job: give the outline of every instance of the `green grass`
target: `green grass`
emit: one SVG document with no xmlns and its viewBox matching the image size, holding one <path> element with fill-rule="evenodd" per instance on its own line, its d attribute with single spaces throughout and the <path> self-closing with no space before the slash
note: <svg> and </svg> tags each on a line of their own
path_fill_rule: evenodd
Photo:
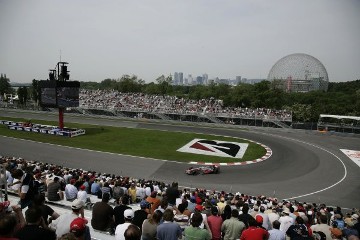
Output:
<svg viewBox="0 0 360 240">
<path fill-rule="evenodd" d="M 161 131 L 141 129 L 113 127 L 71 123 L 67 123 L 65 127 L 86 129 L 86 134 L 81 136 L 71 138 L 60 136 L 26 132 L 13 130 L 9 130 L 6 125 L 0 125 L 0 135 L 36 141 L 86 149 L 145 157 L 183 162 L 188 162 L 192 161 L 201 162 L 235 162 L 253 160 L 263 156 L 266 152 L 263 147 L 243 139 L 216 136 L 191 133 L 185 133 Z M 175 151 L 195 138 L 214 140 L 221 140 L 244 143 L 249 143 L 249 145 L 243 159 L 226 158 L 178 152 Z M 40 120 L 32 120 L 33 123 L 52 125 L 57 125 L 57 122 L 44 121 Z M 27 121 L 27 119 L 9 118 L 3 119 L 19 122 Z"/>
</svg>

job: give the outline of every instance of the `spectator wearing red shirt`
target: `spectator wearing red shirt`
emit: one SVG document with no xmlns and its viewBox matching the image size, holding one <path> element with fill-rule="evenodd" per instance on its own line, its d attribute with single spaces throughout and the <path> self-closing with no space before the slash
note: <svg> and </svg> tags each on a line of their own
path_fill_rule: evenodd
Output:
<svg viewBox="0 0 360 240">
<path fill-rule="evenodd" d="M 223 217 L 219 216 L 219 212 L 217 207 L 213 206 L 211 209 L 211 213 L 212 215 L 207 218 L 209 219 L 207 219 L 210 230 L 212 234 L 212 240 L 221 240 L 221 226 L 223 222 L 222 218 Z"/>
<path fill-rule="evenodd" d="M 269 234 L 268 231 L 262 228 L 258 227 L 258 224 L 255 219 L 251 218 L 249 220 L 249 228 L 245 230 L 242 232 L 240 240 L 265 240 L 269 238 Z"/>
</svg>

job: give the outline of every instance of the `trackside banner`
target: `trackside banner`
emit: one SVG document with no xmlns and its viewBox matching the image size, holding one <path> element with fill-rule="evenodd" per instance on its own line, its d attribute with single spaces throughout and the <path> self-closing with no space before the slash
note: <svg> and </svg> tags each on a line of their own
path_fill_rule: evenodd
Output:
<svg viewBox="0 0 360 240">
<path fill-rule="evenodd" d="M 242 143 L 222 141 L 214 140 L 199 139 L 195 139 L 190 142 L 184 146 L 178 149 L 177 151 L 182 152 L 188 153 L 208 155 L 221 157 L 236 158 L 241 159 L 245 153 L 248 147 L 248 143 Z"/>
<path fill-rule="evenodd" d="M 339 149 L 347 156 L 356 164 L 360 167 L 360 151 L 351 150 L 343 149 Z"/>
</svg>

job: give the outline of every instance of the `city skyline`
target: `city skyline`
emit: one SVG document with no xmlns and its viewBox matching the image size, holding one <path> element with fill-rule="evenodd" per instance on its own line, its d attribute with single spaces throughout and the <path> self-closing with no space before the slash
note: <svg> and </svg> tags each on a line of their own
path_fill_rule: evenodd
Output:
<svg viewBox="0 0 360 240">
<path fill-rule="evenodd" d="M 358 43 L 360 36 L 359 17 L 360 1 L 354 0 L 337 1 L 333 0 L 304 1 L 300 0 L 291 1 L 281 0 L 268 1 L 262 0 L 225 1 L 205 0 L 193 1 L 155 0 L 150 2 L 143 0 L 136 1 L 112 0 L 101 2 L 93 0 L 65 1 L 33 0 L 35 1 L 16 0 L 12 1 L 0 1 L 0 73 L 6 74 L 12 82 L 26 83 L 34 79 L 48 79 L 48 69 L 53 68 L 60 59 L 69 62 L 70 79 L 74 80 L 99 82 L 107 78 L 116 79 L 124 75 L 135 75 L 147 83 L 155 81 L 161 75 L 167 76 L 176 72 L 191 73 L 195 78 L 207 72 L 209 78 L 234 79 L 237 75 L 250 79 L 266 79 L 271 68 L 278 60 L 287 55 L 297 53 L 308 54 L 320 60 L 324 65 L 328 73 L 330 82 L 349 81 L 360 79 L 360 49 Z"/>
</svg>

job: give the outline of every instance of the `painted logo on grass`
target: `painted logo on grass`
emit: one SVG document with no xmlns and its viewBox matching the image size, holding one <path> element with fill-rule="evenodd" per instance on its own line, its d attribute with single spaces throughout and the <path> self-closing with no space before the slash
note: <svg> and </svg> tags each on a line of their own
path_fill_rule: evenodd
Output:
<svg viewBox="0 0 360 240">
<path fill-rule="evenodd" d="M 236 158 L 241 159 L 245 153 L 248 147 L 248 143 L 242 143 L 222 141 L 214 140 L 199 139 L 195 139 L 190 142 L 184 146 L 178 149 L 177 151 L 182 152 L 188 153 L 208 155 L 222 157 Z"/>
</svg>

